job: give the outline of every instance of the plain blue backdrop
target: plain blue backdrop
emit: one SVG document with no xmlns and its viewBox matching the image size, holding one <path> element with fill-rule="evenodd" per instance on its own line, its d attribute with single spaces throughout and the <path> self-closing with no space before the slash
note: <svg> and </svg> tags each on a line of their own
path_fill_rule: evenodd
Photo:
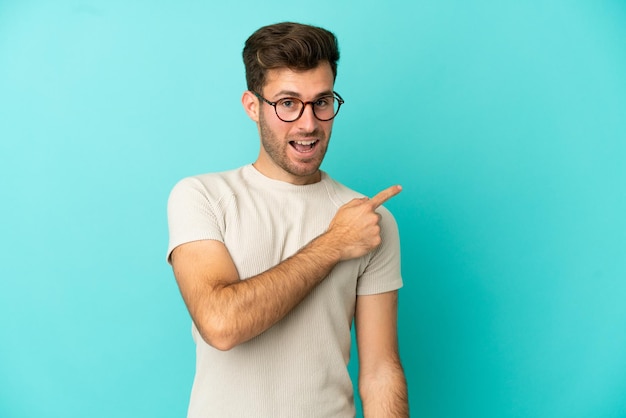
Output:
<svg viewBox="0 0 626 418">
<path fill-rule="evenodd" d="M 388 203 L 401 228 L 404 286 L 400 303 L 400 346 L 409 385 L 412 417 L 626 418 L 626 3 L 620 0 L 572 1 L 394 1 L 240 2 L 117 0 L 1 0 L 0 7 L 0 417 L 179 417 L 185 414 L 193 376 L 194 354 L 190 323 L 165 256 L 167 241 L 165 202 L 173 183 L 187 175 L 233 168 L 253 161 L 259 149 L 256 128 L 240 106 L 245 85 L 240 53 L 246 37 L 262 25 L 289 19 L 328 27 L 338 35 L 342 54 L 336 88 L 347 101 L 338 117 L 324 169 L 343 183 L 370 195 L 391 184 L 402 183 L 405 191 Z"/>
</svg>

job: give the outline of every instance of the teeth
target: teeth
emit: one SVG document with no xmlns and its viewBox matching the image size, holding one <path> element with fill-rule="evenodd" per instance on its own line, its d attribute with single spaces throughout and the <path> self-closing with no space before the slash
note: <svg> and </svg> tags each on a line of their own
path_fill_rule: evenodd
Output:
<svg viewBox="0 0 626 418">
<path fill-rule="evenodd" d="M 318 141 L 314 140 L 310 140 L 312 141 L 293 141 L 297 144 L 302 145 L 311 145 Z"/>
</svg>

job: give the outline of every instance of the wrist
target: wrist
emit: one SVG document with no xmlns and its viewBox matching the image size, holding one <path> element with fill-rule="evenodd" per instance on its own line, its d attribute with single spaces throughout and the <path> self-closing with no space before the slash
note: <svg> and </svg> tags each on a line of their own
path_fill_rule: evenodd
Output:
<svg viewBox="0 0 626 418">
<path fill-rule="evenodd" d="M 312 251 L 318 256 L 315 258 L 325 260 L 333 266 L 341 261 L 342 261 L 342 253 L 341 248 L 337 240 L 332 235 L 330 232 L 326 231 L 308 244 Z"/>
</svg>

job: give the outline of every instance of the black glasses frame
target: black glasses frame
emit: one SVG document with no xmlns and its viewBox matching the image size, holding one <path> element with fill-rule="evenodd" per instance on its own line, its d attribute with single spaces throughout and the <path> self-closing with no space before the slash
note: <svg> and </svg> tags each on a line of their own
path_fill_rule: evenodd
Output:
<svg viewBox="0 0 626 418">
<path fill-rule="evenodd" d="M 305 102 L 297 98 L 290 97 L 286 98 L 283 98 L 278 101 L 273 102 L 268 100 L 255 91 L 251 91 L 255 96 L 266 103 L 270 105 L 274 108 L 276 115 L 281 121 L 289 123 L 297 121 L 301 117 L 304 112 L 306 105 L 310 104 L 314 115 L 318 120 L 323 121 L 329 121 L 335 118 L 338 113 L 341 106 L 345 102 L 342 98 L 337 92 L 333 91 L 333 96 L 338 102 L 337 109 L 334 114 L 331 118 L 323 119 L 319 117 L 315 112 L 315 101 L 309 101 Z M 298 115 L 295 119 L 291 120 L 286 120 L 282 118 L 278 115 L 278 111 L 276 107 L 279 101 L 285 99 L 296 100 L 302 103 L 303 105 Z M 329 96 L 324 96 L 317 99 L 318 100 L 324 97 L 331 97 Z"/>
</svg>

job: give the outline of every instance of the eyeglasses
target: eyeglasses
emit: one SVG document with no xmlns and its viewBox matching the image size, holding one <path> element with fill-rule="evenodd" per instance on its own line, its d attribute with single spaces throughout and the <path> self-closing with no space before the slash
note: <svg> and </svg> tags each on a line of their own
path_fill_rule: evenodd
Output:
<svg viewBox="0 0 626 418">
<path fill-rule="evenodd" d="M 307 104 L 311 105 L 315 117 L 321 121 L 328 121 L 333 119 L 337 114 L 344 101 L 339 94 L 333 91 L 333 95 L 324 96 L 319 98 L 314 101 L 304 102 L 299 99 L 291 97 L 283 98 L 275 102 L 271 102 L 256 92 L 252 91 L 254 95 L 268 104 L 274 107 L 277 117 L 284 122 L 293 122 L 299 119 L 302 115 Z"/>
</svg>

